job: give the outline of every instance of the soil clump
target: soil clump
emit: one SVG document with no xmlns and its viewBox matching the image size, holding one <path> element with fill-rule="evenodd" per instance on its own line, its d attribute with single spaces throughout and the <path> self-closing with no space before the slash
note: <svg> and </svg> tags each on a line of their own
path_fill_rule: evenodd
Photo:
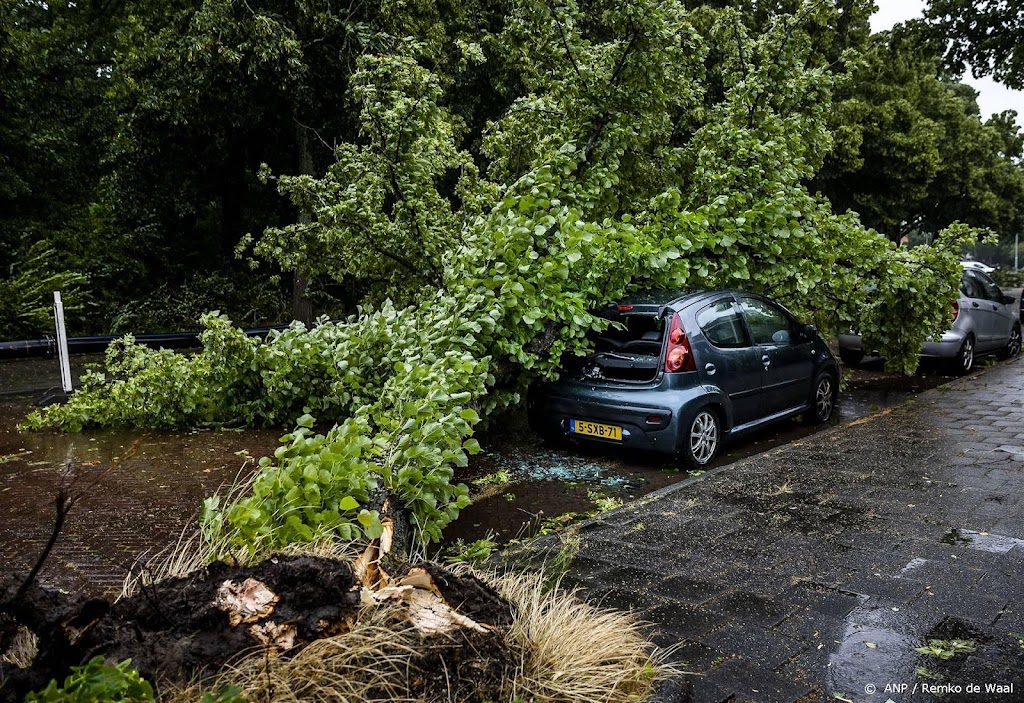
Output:
<svg viewBox="0 0 1024 703">
<path fill-rule="evenodd" d="M 251 655 L 292 658 L 310 643 L 343 635 L 353 628 L 365 608 L 390 610 L 389 617 L 418 631 L 417 653 L 410 658 L 410 689 L 428 698 L 435 692 L 445 698 L 454 686 L 467 686 L 465 701 L 492 694 L 519 656 L 510 651 L 503 632 L 513 621 L 512 605 L 475 576 L 457 574 L 437 564 L 419 564 L 392 578 L 387 598 L 374 597 L 347 562 L 311 556 L 279 556 L 247 568 L 216 562 L 192 574 L 148 585 L 132 596 L 116 602 L 79 598 L 35 585 L 15 599 L 24 576 L 19 573 L 0 578 L 0 654 L 8 648 L 19 625 L 37 635 L 38 653 L 27 669 L 0 661 L 0 701 L 21 701 L 28 692 L 44 687 L 52 678 L 61 683 L 72 667 L 101 654 L 110 664 L 129 658 L 141 675 L 159 687 L 212 679 L 221 669 Z M 418 619 L 426 609 L 432 620 L 424 629 Z M 454 610 L 454 620 L 443 619 Z"/>
</svg>

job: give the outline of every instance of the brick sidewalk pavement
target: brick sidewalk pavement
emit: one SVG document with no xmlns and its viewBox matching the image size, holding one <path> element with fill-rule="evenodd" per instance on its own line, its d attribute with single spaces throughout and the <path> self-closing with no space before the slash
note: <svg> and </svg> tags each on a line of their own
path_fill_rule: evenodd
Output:
<svg viewBox="0 0 1024 703">
<path fill-rule="evenodd" d="M 825 701 L 938 701 L 925 686 L 952 686 L 942 701 L 1024 701 L 1024 644 L 1013 635 L 1024 635 L 1024 359 L 1020 358 L 926 393 L 901 406 L 683 482 L 583 526 L 580 552 L 566 581 L 583 587 L 592 601 L 633 610 L 654 626 L 658 644 L 677 646 L 674 658 L 689 665 L 696 701 Z M 929 639 L 973 639 L 976 651 L 942 661 L 913 651 Z M 1013 693 L 985 693 L 984 685 L 1011 685 Z M 978 694 L 969 693 L 971 683 L 983 687 Z"/>
</svg>

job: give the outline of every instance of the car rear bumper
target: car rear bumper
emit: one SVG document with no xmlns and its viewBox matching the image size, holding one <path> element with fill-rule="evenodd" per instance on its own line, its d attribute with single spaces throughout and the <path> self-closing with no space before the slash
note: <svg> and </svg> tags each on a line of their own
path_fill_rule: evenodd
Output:
<svg viewBox="0 0 1024 703">
<path fill-rule="evenodd" d="M 930 340 L 925 342 L 922 346 L 920 357 L 952 359 L 957 356 L 963 343 L 964 335 L 954 332 L 945 332 L 939 340 Z"/>
<path fill-rule="evenodd" d="M 954 358 L 958 354 L 964 339 L 964 335 L 956 331 L 947 331 L 937 340 L 928 340 L 923 344 L 919 353 L 920 357 L 935 358 Z M 852 334 L 839 335 L 839 348 L 844 351 L 860 352 L 870 356 L 874 353 L 865 350 L 861 336 Z"/>
<path fill-rule="evenodd" d="M 571 382 L 545 384 L 530 391 L 527 404 L 531 427 L 541 435 L 562 437 L 590 442 L 669 454 L 673 454 L 677 451 L 679 420 L 683 405 L 670 407 L 665 394 L 653 388 L 647 392 L 624 388 L 618 389 Z M 575 433 L 571 430 L 572 420 L 594 422 L 621 428 L 622 441 Z M 683 393 L 684 405 L 687 396 L 697 394 Z"/>
</svg>

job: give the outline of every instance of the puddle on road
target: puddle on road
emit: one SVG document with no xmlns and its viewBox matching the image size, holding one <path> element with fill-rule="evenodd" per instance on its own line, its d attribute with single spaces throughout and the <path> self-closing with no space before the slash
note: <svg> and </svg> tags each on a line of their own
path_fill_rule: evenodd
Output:
<svg viewBox="0 0 1024 703">
<path fill-rule="evenodd" d="M 256 458 L 272 453 L 278 445 L 280 430 L 244 431 L 207 431 L 180 433 L 149 431 L 112 431 L 63 434 L 50 432 L 20 433 L 14 428 L 33 407 L 31 399 L 23 398 L 0 402 L 0 549 L 0 560 L 8 569 L 27 570 L 39 554 L 53 524 L 53 504 L 65 460 L 72 458 L 78 462 L 76 486 L 84 496 L 70 513 L 65 529 L 41 576 L 46 583 L 70 590 L 82 590 L 95 594 L 115 594 L 132 563 L 145 552 L 156 553 L 176 541 L 184 527 L 194 524 L 202 499 L 235 480 L 240 471 L 252 471 L 252 463 L 246 464 L 246 455 Z"/>
<path fill-rule="evenodd" d="M 835 694 L 839 694 L 850 700 L 862 700 L 867 686 L 877 687 L 880 695 L 887 682 L 914 682 L 919 657 L 914 649 L 920 645 L 919 639 L 911 634 L 913 630 L 902 615 L 887 608 L 866 608 L 862 606 L 854 609 L 847 616 L 844 629 L 834 653 L 830 656 L 827 679 L 828 689 Z"/>
<path fill-rule="evenodd" d="M 990 553 L 1005 553 L 1017 546 L 1024 547 L 1024 540 L 1012 537 L 968 530 L 964 529 L 951 528 L 940 541 L 947 544 L 958 545 Z"/>
</svg>

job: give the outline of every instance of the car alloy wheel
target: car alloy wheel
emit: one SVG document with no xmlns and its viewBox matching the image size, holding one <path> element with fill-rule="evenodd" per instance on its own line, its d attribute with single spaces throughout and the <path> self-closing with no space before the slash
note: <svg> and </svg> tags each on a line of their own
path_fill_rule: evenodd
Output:
<svg viewBox="0 0 1024 703">
<path fill-rule="evenodd" d="M 1022 341 L 1021 330 L 1019 326 L 1015 326 L 1012 331 L 1004 353 L 1004 358 L 1012 358 L 1020 354 Z"/>
<path fill-rule="evenodd" d="M 835 396 L 834 384 L 831 376 L 827 374 L 823 374 L 820 378 L 816 387 L 815 396 L 815 405 L 816 419 L 820 422 L 824 422 L 829 419 L 833 411 Z"/>
<path fill-rule="evenodd" d="M 688 441 L 689 445 L 689 453 L 695 465 L 702 466 L 711 461 L 717 451 L 719 440 L 719 423 L 717 415 L 709 409 L 704 409 L 698 412 L 691 425 Z"/>
<path fill-rule="evenodd" d="M 958 369 L 960 373 L 965 374 L 969 372 L 973 367 L 974 357 L 974 339 L 968 335 L 963 342 L 957 358 L 958 362 Z"/>
</svg>

